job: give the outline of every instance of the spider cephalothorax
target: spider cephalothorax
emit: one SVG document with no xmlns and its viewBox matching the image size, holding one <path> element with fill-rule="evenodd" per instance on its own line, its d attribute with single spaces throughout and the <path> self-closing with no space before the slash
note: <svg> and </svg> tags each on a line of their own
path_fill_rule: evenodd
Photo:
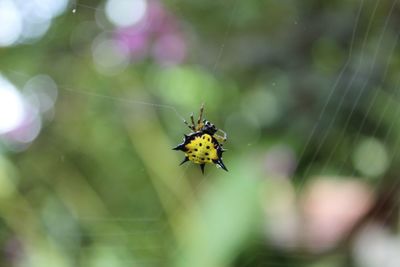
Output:
<svg viewBox="0 0 400 267">
<path fill-rule="evenodd" d="M 190 117 L 192 125 L 189 125 L 187 121 L 183 122 L 193 131 L 189 134 L 184 136 L 184 142 L 172 149 L 184 151 L 185 157 L 181 164 L 190 161 L 200 165 L 201 170 L 204 174 L 204 168 L 206 163 L 213 163 L 225 170 L 228 171 L 222 160 L 222 153 L 225 151 L 222 147 L 222 143 L 226 141 L 227 137 L 225 132 L 215 127 L 215 125 L 206 120 L 202 119 L 204 109 L 203 104 L 200 109 L 200 114 L 196 125 L 194 121 L 193 112 Z M 218 135 L 217 132 L 221 132 L 223 136 Z"/>
</svg>

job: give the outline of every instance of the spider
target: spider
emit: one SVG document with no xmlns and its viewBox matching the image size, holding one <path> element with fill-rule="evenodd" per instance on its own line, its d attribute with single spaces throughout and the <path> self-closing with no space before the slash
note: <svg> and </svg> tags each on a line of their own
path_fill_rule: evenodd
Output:
<svg viewBox="0 0 400 267">
<path fill-rule="evenodd" d="M 204 119 L 203 121 L 204 104 L 202 104 L 200 108 L 200 114 L 196 124 L 194 120 L 193 113 L 190 115 L 191 125 L 185 119 L 184 122 L 192 131 L 189 135 L 184 134 L 183 142 L 174 148 L 172 150 L 182 150 L 185 154 L 185 159 L 179 164 L 181 165 L 188 161 L 191 161 L 196 164 L 200 164 L 201 171 L 204 175 L 204 168 L 206 163 L 213 163 L 222 168 L 223 170 L 228 171 L 222 160 L 222 154 L 225 150 L 222 148 L 222 144 L 227 140 L 227 136 L 225 132 L 215 127 L 215 125 Z M 223 133 L 218 136 L 217 132 Z"/>
</svg>

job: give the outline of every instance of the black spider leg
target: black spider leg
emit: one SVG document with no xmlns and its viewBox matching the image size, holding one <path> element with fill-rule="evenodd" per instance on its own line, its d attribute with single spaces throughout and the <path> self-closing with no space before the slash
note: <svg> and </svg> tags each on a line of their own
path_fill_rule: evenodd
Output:
<svg viewBox="0 0 400 267">
<path fill-rule="evenodd" d="M 200 164 L 200 169 L 201 167 L 202 174 L 204 174 L 205 163 L 201 163 L 203 164 Z"/>
</svg>

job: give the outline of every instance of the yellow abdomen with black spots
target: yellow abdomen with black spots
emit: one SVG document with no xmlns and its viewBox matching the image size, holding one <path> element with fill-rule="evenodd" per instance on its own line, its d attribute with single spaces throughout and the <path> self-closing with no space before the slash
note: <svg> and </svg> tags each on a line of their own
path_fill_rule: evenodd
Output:
<svg viewBox="0 0 400 267">
<path fill-rule="evenodd" d="M 218 155 L 217 150 L 212 138 L 209 134 L 202 134 L 204 135 L 197 136 L 190 141 L 185 145 L 186 150 L 185 154 L 188 159 L 193 162 L 198 164 L 211 163 L 215 160 L 218 160 Z"/>
</svg>

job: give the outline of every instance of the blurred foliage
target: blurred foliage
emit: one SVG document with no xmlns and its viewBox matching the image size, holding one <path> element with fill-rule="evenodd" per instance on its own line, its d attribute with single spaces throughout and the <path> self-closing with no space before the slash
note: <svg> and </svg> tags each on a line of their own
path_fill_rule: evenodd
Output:
<svg viewBox="0 0 400 267">
<path fill-rule="evenodd" d="M 118 266 L 293 266 L 316 267 L 351 266 L 383 266 L 378 264 L 363 265 L 354 247 L 364 226 L 373 221 L 397 234 L 398 227 L 399 121 L 398 93 L 400 65 L 397 28 L 400 17 L 400 6 L 394 1 L 297 1 L 293 0 L 275 1 L 185 1 L 168 0 L 158 3 L 168 14 L 174 33 L 185 41 L 186 53 L 183 61 L 170 63 L 162 61 L 152 51 L 160 36 L 153 37 L 145 52 L 125 55 L 128 59 L 120 69 L 105 69 L 94 56 L 96 42 L 115 38 L 118 29 L 105 19 L 103 1 L 79 1 L 54 20 L 48 33 L 41 39 L 33 43 L 0 48 L 0 72 L 20 89 L 34 75 L 47 74 L 57 83 L 59 96 L 53 114 L 44 123 L 38 138 L 22 151 L 12 151 L 6 141 L 0 147 L 0 242 L 3 252 L 0 256 L 0 266 L 83 266 L 87 267 Z M 352 181 L 368 188 L 364 203 L 372 203 L 334 242 L 325 248 L 313 239 L 307 239 L 307 196 L 310 184 L 327 178 L 339 181 Z M 171 150 L 189 130 L 181 121 L 194 111 L 196 117 L 201 103 L 205 103 L 205 117 L 229 134 L 224 159 L 229 173 L 207 165 L 205 176 L 191 163 L 177 166 L 184 155 Z M 348 208 L 359 207 L 350 202 Z"/>
</svg>

